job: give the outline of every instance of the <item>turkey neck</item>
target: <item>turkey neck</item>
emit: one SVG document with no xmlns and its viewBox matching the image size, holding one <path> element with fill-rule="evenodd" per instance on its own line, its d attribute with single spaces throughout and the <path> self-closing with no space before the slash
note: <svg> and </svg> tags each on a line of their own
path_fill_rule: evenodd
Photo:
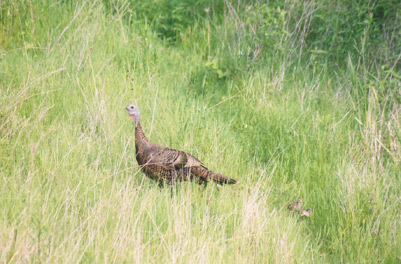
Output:
<svg viewBox="0 0 401 264">
<path fill-rule="evenodd" d="M 135 142 L 136 152 L 139 153 L 143 153 L 144 150 L 150 146 L 150 142 L 149 141 L 146 137 L 139 122 L 138 123 L 135 128 Z"/>
</svg>

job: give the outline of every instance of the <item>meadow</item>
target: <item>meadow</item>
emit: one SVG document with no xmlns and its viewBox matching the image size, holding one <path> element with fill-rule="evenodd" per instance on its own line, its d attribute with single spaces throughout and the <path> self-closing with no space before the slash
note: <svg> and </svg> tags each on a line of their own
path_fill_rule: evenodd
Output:
<svg viewBox="0 0 401 264">
<path fill-rule="evenodd" d="M 287 1 L 138 1 L 118 0 L 90 1 L 6 0 L 0 2 L 0 263 L 373 263 L 396 263 L 401 261 L 401 5 L 398 1 L 327 1 L 323 0 Z M 189 152 L 202 160 L 206 166 L 240 181 L 237 185 L 218 186 L 212 183 L 205 186 L 184 182 L 172 188 L 159 186 L 141 173 L 135 159 L 134 126 L 124 107 L 133 102 L 141 108 L 141 125 L 152 142 Z M 289 213 L 287 205 L 300 197 L 304 199 L 304 207 L 314 207 L 310 219 Z"/>
</svg>

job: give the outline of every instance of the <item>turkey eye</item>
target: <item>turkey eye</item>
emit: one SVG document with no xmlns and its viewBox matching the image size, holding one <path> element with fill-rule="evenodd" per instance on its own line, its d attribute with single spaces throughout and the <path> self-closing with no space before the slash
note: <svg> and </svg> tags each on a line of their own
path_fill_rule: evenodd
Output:
<svg viewBox="0 0 401 264">
<path fill-rule="evenodd" d="M 135 107 L 131 106 L 131 110 L 132 109 Z"/>
</svg>

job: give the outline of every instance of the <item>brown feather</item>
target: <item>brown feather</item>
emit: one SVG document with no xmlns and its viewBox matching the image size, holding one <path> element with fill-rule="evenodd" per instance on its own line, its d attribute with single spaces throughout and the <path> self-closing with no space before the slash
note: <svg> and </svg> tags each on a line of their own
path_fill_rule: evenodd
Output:
<svg viewBox="0 0 401 264">
<path fill-rule="evenodd" d="M 138 163 L 145 174 L 152 179 L 164 183 L 173 184 L 177 181 L 191 181 L 193 180 L 201 184 L 212 180 L 217 183 L 222 184 L 235 184 L 237 181 L 219 173 L 208 170 L 199 160 L 190 154 L 185 152 L 160 146 L 149 141 L 146 137 L 141 127 L 139 121 L 135 128 L 135 136 L 136 158 Z"/>
</svg>

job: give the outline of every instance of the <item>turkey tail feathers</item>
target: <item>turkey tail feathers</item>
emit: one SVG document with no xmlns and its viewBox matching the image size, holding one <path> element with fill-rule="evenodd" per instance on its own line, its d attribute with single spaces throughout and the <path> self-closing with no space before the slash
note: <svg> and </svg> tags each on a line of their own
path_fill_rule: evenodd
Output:
<svg viewBox="0 0 401 264">
<path fill-rule="evenodd" d="M 217 183 L 222 184 L 237 184 L 238 182 L 237 180 L 230 178 L 220 173 L 211 171 L 210 172 L 211 179 Z"/>
<path fill-rule="evenodd" d="M 235 184 L 239 182 L 222 174 L 217 172 L 212 171 L 208 169 L 203 166 L 197 166 L 195 167 L 191 167 L 191 173 L 198 178 L 205 182 L 208 182 L 212 180 L 217 183 L 220 184 Z"/>
</svg>

